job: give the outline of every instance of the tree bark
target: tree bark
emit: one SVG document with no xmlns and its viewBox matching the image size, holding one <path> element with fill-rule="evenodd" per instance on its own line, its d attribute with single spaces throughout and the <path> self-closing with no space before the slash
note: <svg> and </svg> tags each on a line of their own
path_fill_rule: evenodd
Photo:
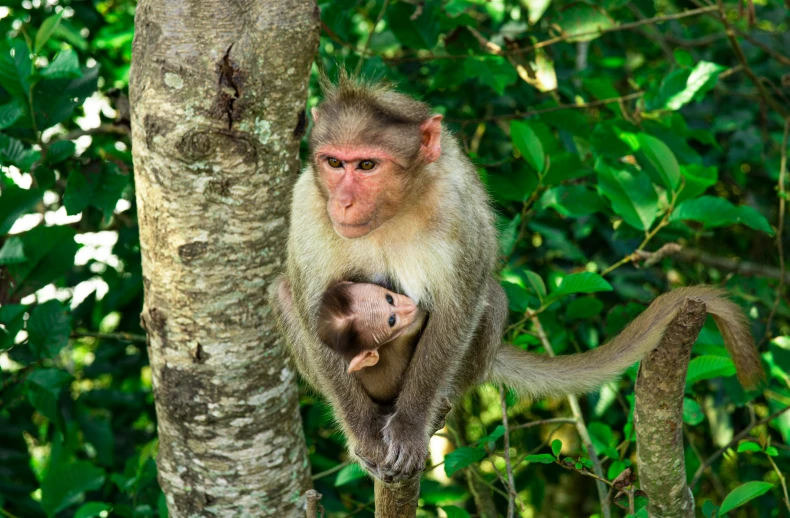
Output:
<svg viewBox="0 0 790 518">
<path fill-rule="evenodd" d="M 636 400 L 634 422 L 636 435 L 638 472 L 641 488 L 649 497 L 648 513 L 651 517 L 674 518 L 694 518 L 694 499 L 686 481 L 682 428 L 683 397 L 691 349 L 707 317 L 706 305 L 702 300 L 689 298 L 685 302 L 666 332 L 659 346 L 641 362 L 635 389 Z"/>
<path fill-rule="evenodd" d="M 303 495 L 311 484 L 299 411 L 295 371 L 283 354 L 284 343 L 274 331 L 265 289 L 281 265 L 291 181 L 298 168 L 299 143 L 305 129 L 307 82 L 319 35 L 318 11 L 314 0 L 269 0 L 265 2 L 206 0 L 142 0 L 137 7 L 130 87 L 133 151 L 146 301 L 141 318 L 147 334 L 158 422 L 159 446 L 157 464 L 171 517 L 305 516 Z"/>
<path fill-rule="evenodd" d="M 420 491 L 420 476 L 394 483 L 386 484 L 374 478 L 375 510 L 375 514 L 376 518 L 415 518 Z"/>
</svg>

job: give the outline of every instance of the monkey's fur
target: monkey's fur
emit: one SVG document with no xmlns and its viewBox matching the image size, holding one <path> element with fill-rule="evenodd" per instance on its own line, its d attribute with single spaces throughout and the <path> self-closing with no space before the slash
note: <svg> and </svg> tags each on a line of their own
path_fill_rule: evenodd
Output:
<svg viewBox="0 0 790 518">
<path fill-rule="evenodd" d="M 412 476 L 423 470 L 431 427 L 445 394 L 455 400 L 471 387 L 487 380 L 503 382 L 531 397 L 586 392 L 615 377 L 656 346 L 685 297 L 702 297 L 720 329 L 737 368 L 740 381 L 748 388 L 757 385 L 763 375 L 758 355 L 741 310 L 717 290 L 705 287 L 679 289 L 659 298 L 619 336 L 606 345 L 581 354 L 549 358 L 500 343 L 507 316 L 507 298 L 493 275 L 498 257 L 493 211 L 473 164 L 463 154 L 455 138 L 440 128 L 440 117 L 430 117 L 430 107 L 381 85 L 365 85 L 343 76 L 337 85 L 324 84 L 325 99 L 314 114 L 315 124 L 310 140 L 311 156 L 293 191 L 286 274 L 271 290 L 275 314 L 297 366 L 309 383 L 330 401 L 351 447 L 370 473 L 388 482 Z M 316 317 L 324 290 L 339 280 L 386 283 L 413 300 L 431 315 L 406 372 L 394 410 L 378 407 L 354 376 L 347 374 L 344 360 L 320 343 L 316 335 Z M 365 152 L 377 157 L 380 174 L 367 176 L 352 168 Z M 341 166 L 327 166 L 329 157 Z M 332 156 L 348 156 L 340 161 Z"/>
</svg>

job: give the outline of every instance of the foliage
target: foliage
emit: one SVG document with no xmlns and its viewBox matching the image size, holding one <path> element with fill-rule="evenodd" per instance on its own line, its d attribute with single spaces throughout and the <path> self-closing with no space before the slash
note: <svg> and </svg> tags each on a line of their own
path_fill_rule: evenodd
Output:
<svg viewBox="0 0 790 518">
<path fill-rule="evenodd" d="M 787 116 L 788 12 L 780 0 L 765 0 L 747 4 L 727 3 L 723 9 L 736 43 L 728 38 L 717 8 L 695 2 L 502 0 L 336 0 L 320 2 L 323 32 L 310 103 L 318 101 L 317 69 L 334 75 L 339 64 L 373 78 L 385 78 L 435 106 L 477 166 L 498 211 L 502 282 L 509 296 L 512 322 L 505 338 L 520 347 L 545 352 L 527 311 L 537 314 L 557 354 L 594 348 L 616 333 L 654 297 L 672 287 L 706 282 L 724 285 L 747 312 L 771 379 L 763 391 L 743 392 L 718 333 L 709 321 L 696 344 L 683 408 L 688 479 L 708 460 L 710 465 L 693 488 L 700 515 L 780 516 L 790 503 L 783 501 L 784 473 L 790 465 L 790 414 L 761 422 L 790 403 L 790 305 L 777 280 L 779 201 L 788 188 L 779 186 L 784 120 Z M 167 516 L 156 479 L 156 421 L 143 331 L 139 326 L 142 286 L 126 100 L 135 5 L 132 0 L 7 1 L 0 8 L 0 357 L 0 510 L 6 516 Z M 510 395 L 508 436 L 519 512 L 539 516 L 588 516 L 600 513 L 592 460 L 571 424 L 548 420 L 571 416 L 565 399 L 523 403 Z M 504 514 L 508 505 L 503 447 L 505 434 L 497 391 L 483 386 L 467 399 L 431 462 L 445 465 L 424 475 L 421 514 L 462 517 L 478 514 L 470 483 L 494 488 L 486 497 Z M 306 393 L 302 397 L 304 425 L 317 487 L 330 516 L 371 516 L 372 485 L 356 466 L 345 464 L 342 436 L 333 426 L 325 403 Z M 603 464 L 602 477 L 635 502 L 636 516 L 647 515 L 630 468 L 635 464 L 631 394 L 636 370 L 631 368 L 622 380 L 584 398 L 582 407 L 592 443 Z M 699 254 L 649 255 L 671 242 L 707 253 Z M 751 263 L 739 275 L 733 257 Z M 747 427 L 746 443 L 732 439 Z"/>
</svg>

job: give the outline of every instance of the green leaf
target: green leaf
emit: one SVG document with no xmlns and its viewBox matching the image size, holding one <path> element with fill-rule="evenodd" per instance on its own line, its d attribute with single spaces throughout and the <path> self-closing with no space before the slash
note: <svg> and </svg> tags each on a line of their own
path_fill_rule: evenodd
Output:
<svg viewBox="0 0 790 518">
<path fill-rule="evenodd" d="M 624 156 L 632 154 L 639 147 L 636 139 L 629 136 L 638 130 L 631 124 L 619 119 L 605 121 L 597 124 L 589 138 L 594 154 L 598 157 L 604 157 L 618 159 Z"/>
<path fill-rule="evenodd" d="M 560 214 L 567 217 L 580 217 L 604 210 L 604 205 L 599 195 L 594 191 L 589 189 L 584 185 L 561 185 L 547 190 L 542 196 L 539 203 L 541 209 L 552 207 Z"/>
<path fill-rule="evenodd" d="M 431 49 L 436 45 L 440 30 L 436 10 L 431 4 L 417 10 L 417 6 L 404 2 L 398 2 L 388 8 L 387 13 L 387 19 L 389 28 L 395 36 L 404 46 L 416 49 Z M 412 16 L 417 16 L 413 21 Z"/>
<path fill-rule="evenodd" d="M 602 277 L 598 274 L 593 272 L 583 272 L 566 275 L 563 279 L 560 285 L 556 290 L 552 292 L 550 298 L 554 299 L 563 296 L 575 293 L 590 293 L 604 291 L 613 291 L 612 286 Z"/>
<path fill-rule="evenodd" d="M 51 79 L 82 78 L 82 72 L 80 68 L 78 57 L 75 51 L 71 49 L 67 49 L 60 52 L 48 66 L 37 73 L 41 77 Z"/>
<path fill-rule="evenodd" d="M 532 271 L 527 270 L 523 271 L 527 281 L 531 287 L 541 299 L 546 296 L 547 292 L 545 284 L 543 280 L 540 275 Z"/>
<path fill-rule="evenodd" d="M 678 162 L 670 148 L 662 141 L 652 136 L 640 132 L 637 136 L 640 146 L 639 161 L 640 165 L 654 178 L 660 178 L 663 185 L 672 191 L 676 190 L 680 182 L 680 171 Z"/>
<path fill-rule="evenodd" d="M 462 501 L 469 497 L 468 493 L 461 488 L 455 485 L 445 485 L 437 481 L 423 478 L 420 482 L 420 497 L 426 504 L 441 505 L 446 505 Z"/>
<path fill-rule="evenodd" d="M 24 253 L 22 240 L 16 236 L 12 236 L 7 239 L 0 250 L 0 265 L 17 264 L 27 261 L 27 259 Z"/>
<path fill-rule="evenodd" d="M 774 234 L 773 230 L 764 216 L 748 205 L 735 206 L 725 199 L 712 196 L 702 196 L 702 197 L 685 201 L 675 208 L 670 218 L 670 221 L 691 220 L 703 223 L 705 228 L 712 228 L 742 223 L 753 229 L 764 232 L 770 235 Z"/>
<path fill-rule="evenodd" d="M 501 225 L 498 233 L 498 237 L 500 254 L 505 257 L 509 256 L 512 252 L 515 246 L 518 234 L 518 230 L 521 222 L 521 214 L 516 214 L 514 218 L 505 225 Z"/>
<path fill-rule="evenodd" d="M 547 464 L 551 464 L 555 462 L 555 456 L 548 454 L 537 454 L 535 455 L 529 455 L 524 459 L 526 462 Z"/>
<path fill-rule="evenodd" d="M 15 185 L 11 185 L 3 188 L 0 194 L 0 235 L 4 235 L 10 230 L 17 219 L 34 207 L 43 196 L 43 192 L 37 189 L 23 189 Z"/>
<path fill-rule="evenodd" d="M 603 10 L 597 7 L 583 3 L 574 3 L 562 13 L 562 18 L 559 24 L 568 42 L 577 42 L 590 41 L 600 36 L 600 31 L 614 27 L 616 24 Z"/>
<path fill-rule="evenodd" d="M 5 129 L 10 127 L 22 117 L 25 113 L 25 109 L 23 104 L 20 99 L 15 99 L 10 102 L 1 106 L 0 107 L 0 130 Z"/>
<path fill-rule="evenodd" d="M 607 470 L 607 478 L 610 480 L 614 480 L 618 476 L 628 467 L 624 461 L 618 460 L 614 460 Z"/>
<path fill-rule="evenodd" d="M 588 425 L 589 433 L 593 444 L 597 450 L 612 458 L 617 458 L 618 454 L 615 448 L 617 444 L 612 430 L 610 426 L 601 422 L 593 422 Z"/>
<path fill-rule="evenodd" d="M 37 33 L 36 33 L 34 50 L 37 54 L 43 47 L 53 34 L 60 23 L 64 11 L 63 11 L 48 17 L 42 23 Z"/>
<path fill-rule="evenodd" d="M 685 181 L 685 186 L 678 196 L 678 203 L 688 199 L 694 198 L 700 195 L 711 186 L 715 185 L 718 180 L 718 169 L 714 166 L 707 167 L 697 164 L 681 165 L 681 173 Z"/>
<path fill-rule="evenodd" d="M 72 381 L 73 377 L 64 371 L 57 369 L 39 369 L 32 372 L 26 379 L 25 384 L 28 399 L 33 407 L 42 415 L 54 422 L 58 421 L 57 405 L 57 401 L 61 391 L 65 387 Z"/>
<path fill-rule="evenodd" d="M 736 371 L 734 363 L 730 358 L 717 356 L 711 356 L 703 355 L 695 358 L 690 361 L 686 380 L 686 384 L 689 386 L 698 381 L 724 376 L 730 376 L 734 375 Z"/>
<path fill-rule="evenodd" d="M 0 85 L 10 94 L 14 97 L 21 100 L 27 101 L 28 93 L 30 87 L 29 78 L 32 68 L 32 63 L 30 57 L 30 52 L 25 42 L 20 40 L 13 40 L 9 41 L 0 42 Z M 11 53 L 12 48 L 14 52 L 13 57 Z"/>
<path fill-rule="evenodd" d="M 545 165 L 545 156 L 542 143 L 535 132 L 530 126 L 528 122 L 520 121 L 511 121 L 510 128 L 511 138 L 513 145 L 532 168 L 538 173 L 542 173 Z"/>
<path fill-rule="evenodd" d="M 648 111 L 663 109 L 672 110 L 678 110 L 693 100 L 699 100 L 716 85 L 719 75 L 727 68 L 715 63 L 700 61 L 692 70 L 682 69 L 676 70 L 667 75 L 662 82 L 655 97 L 648 98 L 646 102 Z"/>
<path fill-rule="evenodd" d="M 81 67 L 82 77 L 71 79 L 40 79 L 33 88 L 32 96 L 37 128 L 40 131 L 62 122 L 70 116 L 76 107 L 82 105 L 86 98 L 93 94 L 97 87 L 99 66 L 94 66 L 93 68 Z"/>
<path fill-rule="evenodd" d="M 25 322 L 24 318 L 27 306 L 19 304 L 5 304 L 0 307 L 0 335 L 0 350 L 4 350 L 8 349 L 14 345 L 17 334 L 24 328 Z"/>
<path fill-rule="evenodd" d="M 715 513 L 719 508 L 713 504 L 710 500 L 706 500 L 703 504 L 702 508 L 702 512 L 705 518 L 713 518 Z"/>
<path fill-rule="evenodd" d="M 88 167 L 79 172 L 75 170 L 69 173 L 68 181 L 63 199 L 68 215 L 80 214 L 88 205 L 98 208 L 103 211 L 106 221 L 112 214 L 118 201 L 129 183 L 129 176 L 117 173 L 115 167 L 111 164 L 104 164 L 100 167 Z"/>
<path fill-rule="evenodd" d="M 757 442 L 745 440 L 740 442 L 737 449 L 737 453 L 746 452 L 760 452 L 763 450 Z"/>
<path fill-rule="evenodd" d="M 471 518 L 467 511 L 459 507 L 455 506 L 446 506 L 441 508 L 446 514 L 448 518 Z"/>
<path fill-rule="evenodd" d="M 564 181 L 572 180 L 586 176 L 591 172 L 589 168 L 583 165 L 578 154 L 566 152 L 552 154 L 550 158 L 550 166 L 543 179 L 545 186 L 558 185 Z"/>
<path fill-rule="evenodd" d="M 648 175 L 642 171 L 630 169 L 624 164 L 610 165 L 600 157 L 596 162 L 595 169 L 598 176 L 598 185 L 601 192 L 612 204 L 613 211 L 624 219 L 626 223 L 639 230 L 648 230 L 656 219 L 658 208 L 658 196 Z"/>
<path fill-rule="evenodd" d="M 103 470 L 86 461 L 78 461 L 67 464 L 60 464 L 51 466 L 41 484 L 42 497 L 41 504 L 48 516 L 52 517 L 58 512 L 77 502 L 83 493 L 101 488 L 106 477 Z"/>
<path fill-rule="evenodd" d="M 518 284 L 504 281 L 501 284 L 507 296 L 509 303 L 509 309 L 512 311 L 522 313 L 526 311 L 529 307 L 530 297 L 525 288 Z"/>
<path fill-rule="evenodd" d="M 29 336 L 29 344 L 32 350 L 41 358 L 54 358 L 68 342 L 71 329 L 71 317 L 58 300 L 51 300 L 37 306 L 32 312 L 27 328 Z"/>
<path fill-rule="evenodd" d="M 483 438 L 478 441 L 481 445 L 490 443 L 494 443 L 500 438 L 504 436 L 505 430 L 503 425 L 498 425 L 490 434 Z"/>
<path fill-rule="evenodd" d="M 752 481 L 743 484 L 732 491 L 726 496 L 719 509 L 719 517 L 728 512 L 741 506 L 747 502 L 764 494 L 773 488 L 773 484 L 759 481 Z"/>
<path fill-rule="evenodd" d="M 693 66 L 693 58 L 687 50 L 683 49 L 676 49 L 673 53 L 675 60 L 680 66 L 689 68 Z"/>
<path fill-rule="evenodd" d="M 357 463 L 353 463 L 346 466 L 339 471 L 335 481 L 335 487 L 340 487 L 352 481 L 365 477 L 367 473 Z"/>
<path fill-rule="evenodd" d="M 505 88 L 517 81 L 518 75 L 515 69 L 505 58 L 498 56 L 488 56 L 484 57 L 469 57 L 464 60 L 464 72 L 467 77 L 474 77 L 482 83 L 490 87 L 499 95 L 503 95 Z"/>
<path fill-rule="evenodd" d="M 604 306 L 603 302 L 593 297 L 580 297 L 570 302 L 566 310 L 566 318 L 570 320 L 575 320 L 587 318 L 597 315 L 603 310 Z"/>
<path fill-rule="evenodd" d="M 108 512 L 112 510 L 112 506 L 109 504 L 97 502 L 88 502 L 79 507 L 74 516 L 74 518 L 96 518 L 101 517 L 101 512 Z"/>
<path fill-rule="evenodd" d="M 556 439 L 551 442 L 551 448 L 552 452 L 555 457 L 559 457 L 562 447 L 562 441 L 558 439 Z"/>
<path fill-rule="evenodd" d="M 47 152 L 45 162 L 48 164 L 57 164 L 70 157 L 74 154 L 76 147 L 73 142 L 66 140 L 61 140 L 53 143 L 49 148 Z"/>
<path fill-rule="evenodd" d="M 74 240 L 76 232 L 68 226 L 57 226 L 49 227 L 39 226 L 19 235 L 22 240 L 25 254 L 28 260 L 24 263 L 8 266 L 8 270 L 15 286 L 14 293 L 20 295 L 34 292 L 59 278 L 72 268 L 76 252 L 79 246 Z"/>
<path fill-rule="evenodd" d="M 683 403 L 683 421 L 688 424 L 694 426 L 704 421 L 705 416 L 700 406 L 695 400 L 688 398 L 684 398 Z"/>
<path fill-rule="evenodd" d="M 28 172 L 30 168 L 40 157 L 40 152 L 26 146 L 20 141 L 16 139 L 0 133 L 0 165 L 12 165 L 17 167 L 23 172 Z"/>
<path fill-rule="evenodd" d="M 481 447 L 463 447 L 457 449 L 445 456 L 445 460 L 444 469 L 447 476 L 451 477 L 460 470 L 463 469 L 480 460 L 486 456 L 486 451 Z"/>
</svg>

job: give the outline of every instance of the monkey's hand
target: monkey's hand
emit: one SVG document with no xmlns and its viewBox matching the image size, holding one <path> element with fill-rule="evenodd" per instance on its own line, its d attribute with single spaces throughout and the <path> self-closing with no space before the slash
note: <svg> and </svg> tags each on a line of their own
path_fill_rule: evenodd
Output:
<svg viewBox="0 0 790 518">
<path fill-rule="evenodd" d="M 379 466 L 380 478 L 386 482 L 394 482 L 416 476 L 424 469 L 428 452 L 429 438 L 424 425 L 407 420 L 401 413 L 397 412 L 390 417 L 382 431 L 385 444 L 388 448 L 387 455 L 382 465 Z"/>
</svg>

